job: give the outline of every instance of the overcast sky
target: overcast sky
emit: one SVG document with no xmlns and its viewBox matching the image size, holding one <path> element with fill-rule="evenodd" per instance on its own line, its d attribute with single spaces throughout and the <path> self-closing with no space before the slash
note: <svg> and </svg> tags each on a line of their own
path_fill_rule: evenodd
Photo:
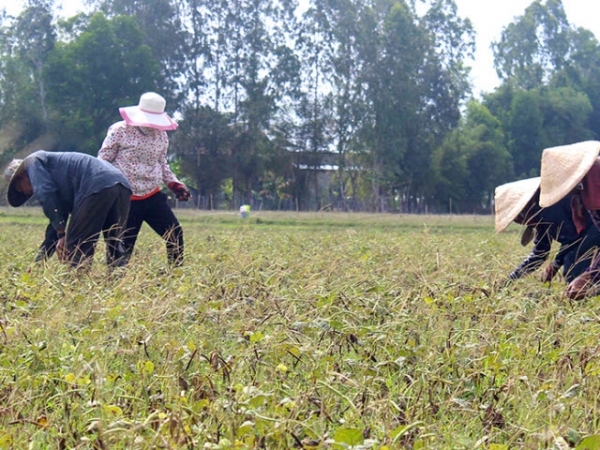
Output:
<svg viewBox="0 0 600 450">
<path fill-rule="evenodd" d="M 515 17 L 523 14 L 527 6 L 531 4 L 534 0 L 455 0 L 461 17 L 470 19 L 477 34 L 476 39 L 477 49 L 474 61 L 470 62 L 472 69 L 471 73 L 475 94 L 492 91 L 499 83 L 493 67 L 493 56 L 490 48 L 491 42 L 499 40 L 502 29 L 512 22 Z M 600 40 L 600 20 L 597 13 L 600 12 L 600 7 L 592 7 L 598 0 L 562 0 L 570 25 L 587 28 Z M 56 5 L 62 5 L 62 14 L 67 17 L 73 15 L 81 8 L 82 0 L 56 0 Z M 23 2 L 19 0 L 0 0 L 0 8 L 5 8 L 11 13 L 18 13 Z"/>
<path fill-rule="evenodd" d="M 517 16 L 523 15 L 527 8 L 534 0 L 504 0 L 500 1 L 484 0 L 455 0 L 458 7 L 459 15 L 470 19 L 477 34 L 476 39 L 477 48 L 475 58 L 472 64 L 472 77 L 476 93 L 481 91 L 490 92 L 499 84 L 493 66 L 493 56 L 490 47 L 492 42 L 499 40 L 502 30 Z M 600 41 L 600 22 L 598 15 L 600 8 L 589 6 L 595 4 L 598 0 L 562 0 L 567 19 L 572 26 L 583 27 L 593 32 Z"/>
</svg>

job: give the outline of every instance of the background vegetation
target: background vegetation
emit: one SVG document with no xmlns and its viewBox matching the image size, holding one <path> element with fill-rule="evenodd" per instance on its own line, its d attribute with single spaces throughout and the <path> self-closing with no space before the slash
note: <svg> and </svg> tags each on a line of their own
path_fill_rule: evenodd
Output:
<svg viewBox="0 0 600 450">
<path fill-rule="evenodd" d="M 599 429 L 600 355 L 598 345 L 600 303 L 596 298 L 573 304 L 565 298 L 563 280 L 545 286 L 532 276 L 501 290 L 494 288 L 528 251 L 519 245 L 518 227 L 495 235 L 490 217 L 261 213 L 243 221 L 231 213 L 181 213 L 187 243 L 185 266 L 169 273 L 162 243 L 148 228 L 142 231 L 133 264 L 117 278 L 107 279 L 101 251 L 89 276 L 76 277 L 53 258 L 47 267 L 30 266 L 46 222 L 39 211 L 23 209 L 2 212 L 0 304 L 0 448 L 199 448 L 470 449 L 600 448 L 595 432 Z"/>
<path fill-rule="evenodd" d="M 196 193 L 193 207 L 206 209 L 237 208 L 243 202 L 262 209 L 429 212 L 490 212 L 494 186 L 514 179 L 537 175 L 542 149 L 600 137 L 600 46 L 591 31 L 570 26 L 560 0 L 536 0 L 504 28 L 501 38 L 494 44 L 495 66 L 503 84 L 480 99 L 472 98 L 467 62 L 474 49 L 473 29 L 468 18 L 459 17 L 454 0 L 313 0 L 301 4 L 296 0 L 90 0 L 90 13 L 64 19 L 57 17 L 51 0 L 28 0 L 19 17 L 0 16 L 0 163 L 38 148 L 96 153 L 110 124 L 120 119 L 117 107 L 136 104 L 141 93 L 155 89 L 168 99 L 168 111 L 180 121 L 180 129 L 171 135 L 173 165 Z"/>
</svg>

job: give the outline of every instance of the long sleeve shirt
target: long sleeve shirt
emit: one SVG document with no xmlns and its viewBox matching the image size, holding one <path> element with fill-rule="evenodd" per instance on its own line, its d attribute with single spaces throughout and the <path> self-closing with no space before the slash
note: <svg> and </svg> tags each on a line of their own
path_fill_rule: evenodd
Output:
<svg viewBox="0 0 600 450">
<path fill-rule="evenodd" d="M 46 260 L 52 257 L 56 250 L 56 246 L 60 238 L 59 234 L 57 232 L 51 223 L 49 223 L 46 229 L 45 236 L 44 240 L 40 246 L 36 255 L 35 260 L 37 262 L 47 261 Z"/>
<path fill-rule="evenodd" d="M 110 164 L 92 156 L 85 154 L 73 152 L 49 152 L 40 150 L 26 157 L 23 163 L 33 189 L 34 197 L 40 204 L 55 230 L 64 230 L 69 214 L 77 208 L 85 198 L 102 190 L 120 184 L 130 190 L 130 186 L 124 175 Z"/>
<path fill-rule="evenodd" d="M 567 254 L 572 251 L 576 251 L 576 242 L 587 234 L 588 230 L 594 226 L 590 216 L 586 213 L 586 225 L 585 230 L 578 234 L 572 218 L 571 203 L 571 196 L 567 196 L 557 203 L 549 207 L 541 209 L 535 219 L 536 223 L 534 227 L 535 231 L 534 246 L 532 251 L 525 259 L 508 277 L 512 279 L 518 279 L 534 271 L 541 266 L 548 257 L 550 253 L 553 241 L 558 241 L 561 245 L 552 263 L 557 267 L 563 266 Z"/>
<path fill-rule="evenodd" d="M 124 121 L 120 121 L 110 127 L 98 153 L 98 158 L 108 161 L 120 170 L 127 178 L 131 185 L 133 193 L 132 200 L 145 198 L 157 192 L 161 185 L 179 181 L 170 168 L 166 158 L 169 143 L 167 133 L 161 130 L 127 125 Z"/>
<path fill-rule="evenodd" d="M 600 280 L 600 252 L 597 252 L 588 270 L 593 273 L 592 281 L 597 284 Z M 592 218 L 595 227 L 600 230 L 600 210 L 591 210 L 589 212 Z"/>
</svg>

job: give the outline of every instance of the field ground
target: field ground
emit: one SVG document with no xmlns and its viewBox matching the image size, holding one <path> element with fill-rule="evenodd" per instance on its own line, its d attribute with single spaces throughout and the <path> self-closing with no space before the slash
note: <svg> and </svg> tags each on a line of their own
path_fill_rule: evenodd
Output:
<svg viewBox="0 0 600 450">
<path fill-rule="evenodd" d="M 132 264 L 116 277 L 107 278 L 100 244 L 92 273 L 76 276 L 54 258 L 44 267 L 31 264 L 47 223 L 37 208 L 3 209 L 0 217 L 0 448 L 152 449 L 156 448 L 245 449 L 262 448 L 347 449 L 474 449 L 600 448 L 596 432 L 600 427 L 600 301 L 596 298 L 574 303 L 565 298 L 563 280 L 543 285 L 535 274 L 500 290 L 497 286 L 531 249 L 520 247 L 518 226 L 496 235 L 491 216 L 417 216 L 326 213 L 318 214 L 253 212 L 245 221 L 232 212 L 211 213 L 177 210 L 185 232 L 186 256 L 184 267 L 168 271 L 163 242 L 147 228 L 143 228 Z"/>
</svg>

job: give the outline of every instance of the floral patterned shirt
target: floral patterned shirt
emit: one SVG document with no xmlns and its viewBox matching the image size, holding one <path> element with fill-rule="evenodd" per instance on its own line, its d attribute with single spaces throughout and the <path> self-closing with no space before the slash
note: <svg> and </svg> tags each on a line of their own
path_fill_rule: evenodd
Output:
<svg viewBox="0 0 600 450">
<path fill-rule="evenodd" d="M 111 163 L 121 171 L 127 178 L 133 190 L 133 197 L 146 197 L 158 191 L 161 185 L 179 181 L 169 166 L 166 158 L 169 141 L 165 131 L 144 127 L 138 127 L 127 125 L 124 120 L 114 124 L 109 128 L 101 148 L 98 153 L 98 157 Z"/>
</svg>

